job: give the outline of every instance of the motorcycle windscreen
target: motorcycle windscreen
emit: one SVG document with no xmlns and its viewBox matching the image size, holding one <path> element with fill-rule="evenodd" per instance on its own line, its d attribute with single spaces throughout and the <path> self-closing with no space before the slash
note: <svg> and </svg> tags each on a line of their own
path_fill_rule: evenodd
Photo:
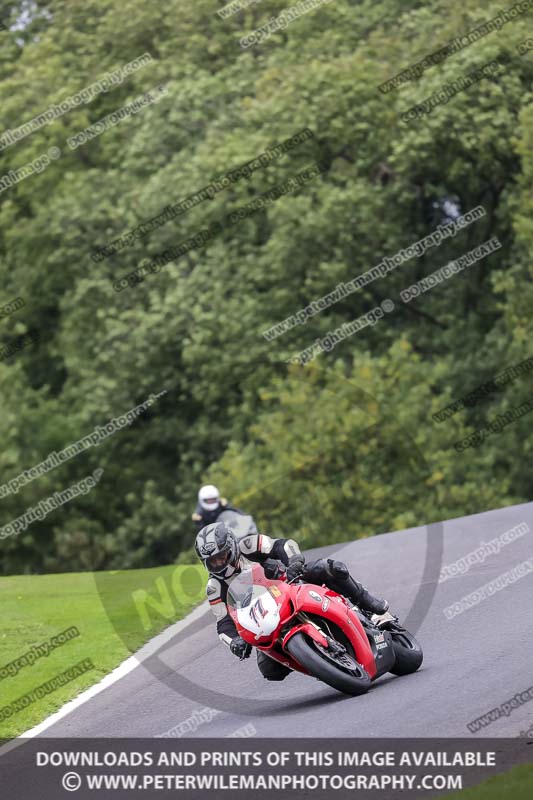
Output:
<svg viewBox="0 0 533 800">
<path fill-rule="evenodd" d="M 252 533 L 257 533 L 257 528 L 251 515 L 241 514 L 229 509 L 219 513 L 218 520 L 223 521 L 233 532 L 238 540 Z"/>
<path fill-rule="evenodd" d="M 228 590 L 227 603 L 235 611 L 238 623 L 244 628 L 254 634 L 256 639 L 268 636 L 277 628 L 280 622 L 279 607 L 274 597 L 269 591 L 267 587 L 253 582 L 253 570 L 245 570 L 232 581 Z"/>
</svg>

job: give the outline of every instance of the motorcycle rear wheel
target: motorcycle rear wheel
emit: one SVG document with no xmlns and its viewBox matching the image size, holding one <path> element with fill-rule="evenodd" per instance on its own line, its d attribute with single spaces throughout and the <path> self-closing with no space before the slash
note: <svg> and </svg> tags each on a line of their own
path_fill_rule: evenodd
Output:
<svg viewBox="0 0 533 800">
<path fill-rule="evenodd" d="M 421 666 L 423 659 L 423 652 L 421 646 L 415 637 L 411 635 L 408 631 L 395 632 L 391 630 L 393 648 L 396 658 L 394 666 L 390 671 L 394 675 L 401 676 L 413 673 Z"/>
<path fill-rule="evenodd" d="M 338 691 L 354 696 L 366 693 L 370 687 L 371 680 L 368 674 L 361 665 L 354 661 L 356 669 L 348 671 L 346 667 L 336 666 L 333 658 L 322 655 L 315 642 L 301 633 L 297 633 L 288 641 L 286 648 L 292 657 L 312 675 Z"/>
</svg>

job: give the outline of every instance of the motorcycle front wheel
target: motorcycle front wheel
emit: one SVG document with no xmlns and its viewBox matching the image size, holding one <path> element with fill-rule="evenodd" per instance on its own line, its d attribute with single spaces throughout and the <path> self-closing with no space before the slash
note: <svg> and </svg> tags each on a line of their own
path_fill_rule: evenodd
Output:
<svg viewBox="0 0 533 800">
<path fill-rule="evenodd" d="M 354 696 L 366 693 L 370 687 L 372 681 L 365 669 L 348 653 L 338 656 L 329 653 L 328 650 L 303 633 L 297 633 L 288 641 L 286 648 L 291 656 L 314 677 L 322 681 L 338 691 Z"/>
</svg>

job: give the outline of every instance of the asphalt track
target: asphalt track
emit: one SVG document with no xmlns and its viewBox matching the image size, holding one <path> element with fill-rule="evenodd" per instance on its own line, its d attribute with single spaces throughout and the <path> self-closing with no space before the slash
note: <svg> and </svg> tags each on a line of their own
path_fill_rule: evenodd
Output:
<svg viewBox="0 0 533 800">
<path fill-rule="evenodd" d="M 184 736 L 225 737 L 250 724 L 260 737 L 514 737 L 533 724 L 533 701 L 525 703 L 474 735 L 466 724 L 533 685 L 533 622 L 530 609 L 533 596 L 533 571 L 450 620 L 444 615 L 445 608 L 533 556 L 533 502 L 452 520 L 444 523 L 442 564 L 446 566 L 524 521 L 532 530 L 472 567 L 465 574 L 442 582 L 431 581 L 434 594 L 417 634 L 424 650 L 424 662 L 418 673 L 403 677 L 386 675 L 379 679 L 365 696 L 351 699 L 310 678 L 293 672 L 283 683 L 266 682 L 258 672 L 254 657 L 240 663 L 218 640 L 210 609 L 197 610 L 176 635 L 160 652 L 46 730 L 43 737 L 159 737 L 206 707 L 218 708 L 220 712 Z M 314 551 L 312 555 L 325 554 L 344 560 L 354 574 L 374 592 L 389 599 L 392 608 L 402 619 L 410 612 L 424 573 L 428 531 L 424 527 L 377 536 Z"/>
</svg>

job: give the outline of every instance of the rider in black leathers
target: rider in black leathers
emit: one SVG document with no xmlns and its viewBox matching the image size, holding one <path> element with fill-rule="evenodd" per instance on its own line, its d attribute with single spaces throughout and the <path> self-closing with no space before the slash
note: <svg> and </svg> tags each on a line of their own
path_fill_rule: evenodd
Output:
<svg viewBox="0 0 533 800">
<path fill-rule="evenodd" d="M 233 511 L 239 514 L 244 514 L 244 512 L 230 504 L 226 498 L 221 497 L 217 487 L 210 485 L 205 485 L 200 488 L 198 495 L 198 500 L 196 508 L 192 516 L 192 520 L 198 530 L 209 524 L 216 522 L 220 514 L 224 511 Z"/>
<path fill-rule="evenodd" d="M 239 635 L 226 606 L 228 588 L 236 575 L 251 562 L 257 562 L 263 565 L 266 574 L 273 578 L 277 577 L 278 563 L 285 565 L 287 581 L 300 577 L 306 582 L 317 585 L 325 585 L 347 598 L 362 609 L 378 615 L 384 615 L 389 607 L 388 602 L 374 597 L 358 582 L 353 579 L 344 563 L 331 559 L 318 559 L 307 565 L 296 542 L 291 539 L 273 539 L 263 534 L 252 533 L 237 541 L 233 532 L 221 521 L 201 528 L 196 538 L 195 548 L 198 556 L 204 563 L 209 573 L 209 578 L 206 589 L 207 597 L 217 621 L 217 631 L 222 642 L 229 646 L 231 652 L 242 659 L 250 656 L 251 648 Z M 261 650 L 257 649 L 258 667 L 265 678 L 274 681 L 283 680 L 292 670 L 271 658 Z"/>
</svg>

